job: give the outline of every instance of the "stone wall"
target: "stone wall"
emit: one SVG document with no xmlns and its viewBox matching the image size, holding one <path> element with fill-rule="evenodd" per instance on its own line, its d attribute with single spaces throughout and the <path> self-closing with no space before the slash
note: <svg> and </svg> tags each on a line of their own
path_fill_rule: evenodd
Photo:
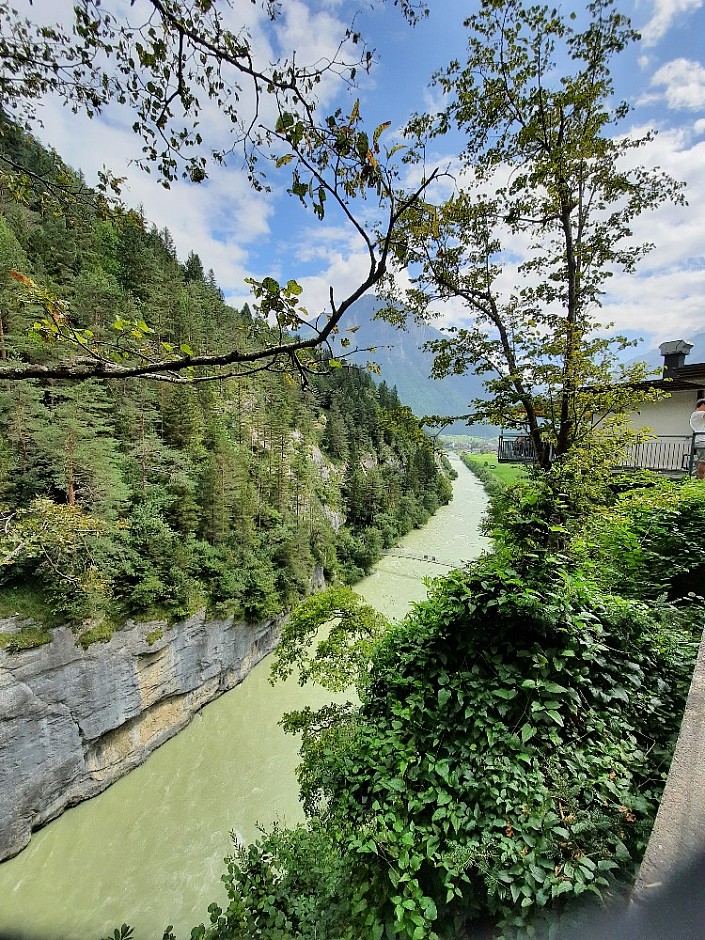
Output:
<svg viewBox="0 0 705 940">
<path fill-rule="evenodd" d="M 85 650 L 77 645 L 69 628 L 55 629 L 51 643 L 15 654 L 0 650 L 0 861 L 17 853 L 28 844 L 32 831 L 60 814 L 65 808 L 95 795 L 146 759 L 149 753 L 184 727 L 201 707 L 240 682 L 277 643 L 281 618 L 254 625 L 228 619 L 207 621 L 202 611 L 169 628 L 164 622 L 129 623 L 106 643 L 96 643 Z M 144 638 L 160 629 L 163 636 L 150 645 Z M 0 630 L 12 629 L 12 622 L 0 622 Z"/>
</svg>

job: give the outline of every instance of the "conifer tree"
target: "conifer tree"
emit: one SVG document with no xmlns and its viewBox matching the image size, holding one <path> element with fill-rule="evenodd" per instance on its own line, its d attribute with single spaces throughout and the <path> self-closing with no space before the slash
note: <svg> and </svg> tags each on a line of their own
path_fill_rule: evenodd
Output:
<svg viewBox="0 0 705 940">
<path fill-rule="evenodd" d="M 78 504 L 96 514 L 107 518 L 114 517 L 124 505 L 128 492 L 123 479 L 124 463 L 114 436 L 112 412 L 114 406 L 101 382 L 94 380 L 84 383 L 55 386 L 50 391 L 50 423 L 44 443 L 49 473 L 58 496 L 70 506 Z"/>
</svg>

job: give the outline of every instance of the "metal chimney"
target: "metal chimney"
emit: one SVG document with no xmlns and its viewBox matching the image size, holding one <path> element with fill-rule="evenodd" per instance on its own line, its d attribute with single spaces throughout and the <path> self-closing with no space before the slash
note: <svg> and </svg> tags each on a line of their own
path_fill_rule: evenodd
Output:
<svg viewBox="0 0 705 940">
<path fill-rule="evenodd" d="M 685 359 L 693 347 L 693 345 L 681 339 L 680 340 L 664 342 L 659 346 L 659 350 L 664 358 L 663 373 L 663 378 L 675 378 L 675 372 L 684 365 Z"/>
</svg>

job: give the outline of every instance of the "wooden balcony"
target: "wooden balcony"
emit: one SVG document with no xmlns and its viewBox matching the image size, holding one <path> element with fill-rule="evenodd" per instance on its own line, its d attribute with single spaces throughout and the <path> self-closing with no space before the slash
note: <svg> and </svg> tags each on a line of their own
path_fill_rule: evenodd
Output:
<svg viewBox="0 0 705 940">
<path fill-rule="evenodd" d="M 694 466 L 694 435 L 661 435 L 634 445 L 626 450 L 614 470 L 629 470 L 644 469 L 660 472 L 671 476 L 688 475 L 692 473 Z M 535 454 L 533 443 L 528 435 L 517 432 L 502 432 L 499 437 L 498 450 L 498 461 L 505 463 L 517 463 L 530 464 L 534 462 Z"/>
</svg>

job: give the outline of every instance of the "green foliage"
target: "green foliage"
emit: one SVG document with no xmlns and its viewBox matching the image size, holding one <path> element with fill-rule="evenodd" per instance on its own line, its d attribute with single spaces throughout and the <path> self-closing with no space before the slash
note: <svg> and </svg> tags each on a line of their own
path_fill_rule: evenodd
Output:
<svg viewBox="0 0 705 940">
<path fill-rule="evenodd" d="M 145 637 L 145 641 L 148 645 L 152 645 L 156 642 L 163 637 L 163 629 L 158 628 L 149 632 Z"/>
<path fill-rule="evenodd" d="M 233 370 L 220 385 L 160 383 L 158 389 L 134 380 L 6 382 L 0 392 L 0 599 L 33 579 L 54 622 L 88 625 L 136 616 L 179 618 L 204 605 L 253 620 L 274 616 L 308 595 L 313 566 L 323 564 L 327 579 L 358 580 L 397 537 L 426 518 L 451 492 L 413 416 L 399 411 L 399 399 L 359 370 L 346 367 L 316 378 L 307 392 L 280 372 Z M 65 211 L 59 226 L 31 193 L 20 207 L 6 200 L 0 224 L 1 360 L 54 362 L 53 337 L 66 330 L 88 349 L 111 347 L 111 355 L 130 358 L 138 348 L 165 356 L 219 354 L 235 336 L 244 353 L 275 342 L 278 334 L 258 315 L 228 307 L 214 280 L 193 254 L 184 267 L 178 263 L 169 232 L 150 229 L 140 213 L 124 209 L 102 212 L 88 199 Z M 0 136 L 0 155 L 50 178 L 61 170 L 57 159 L 12 125 Z M 294 280 L 281 285 L 269 278 L 256 288 L 263 306 L 280 314 L 282 330 L 296 325 L 300 289 Z M 29 273 L 9 277 L 16 264 Z"/>
<path fill-rule="evenodd" d="M 50 643 L 52 639 L 52 633 L 41 626 L 25 626 L 15 633 L 0 633 L 0 648 L 4 648 L 11 652 L 16 652 L 32 648 Z"/>
<path fill-rule="evenodd" d="M 353 583 L 370 571 L 385 549 L 390 547 L 406 532 L 425 523 L 436 509 L 450 500 L 453 489 L 445 472 L 441 472 L 431 442 L 409 409 L 400 405 L 397 395 L 383 384 L 376 388 L 372 379 L 365 372 L 345 368 L 317 381 L 318 391 L 328 412 L 320 446 L 334 461 L 345 460 L 347 467 L 343 478 L 342 493 L 346 510 L 346 524 L 337 531 L 338 576 L 346 583 Z M 364 453 L 376 455 L 372 461 Z"/>
<path fill-rule="evenodd" d="M 114 624 L 104 621 L 81 633 L 78 638 L 79 643 L 85 650 L 94 643 L 99 642 L 109 642 L 118 627 Z"/>
<path fill-rule="evenodd" d="M 705 528 L 705 488 L 701 481 L 691 480 L 680 482 L 666 481 L 656 475 L 649 475 L 640 486 L 631 488 L 617 497 L 610 510 L 592 517 L 587 529 L 577 541 L 575 549 L 583 558 L 583 564 L 603 588 L 630 597 L 656 600 L 661 594 L 674 600 L 705 594 L 705 560 L 700 549 Z"/>
<path fill-rule="evenodd" d="M 323 828 L 314 823 L 291 830 L 282 829 L 276 826 L 254 845 L 240 848 L 227 860 L 227 869 L 223 879 L 229 899 L 228 907 L 223 911 L 216 903 L 209 906 L 210 924 L 193 929 L 191 940 L 308 940 L 332 940 L 341 936 L 339 932 L 350 904 L 350 888 L 346 880 L 347 868 L 344 859 Z"/>
<path fill-rule="evenodd" d="M 449 480 L 453 481 L 457 478 L 458 474 L 457 472 L 450 462 L 450 460 L 443 453 L 441 456 L 441 464 Z"/>
<path fill-rule="evenodd" d="M 669 201 L 683 205 L 682 185 L 659 171 L 637 165 L 632 151 L 647 145 L 653 136 L 622 133 L 629 106 L 615 97 L 612 75 L 613 59 L 638 37 L 613 0 L 592 0 L 584 16 L 518 0 L 486 0 L 464 23 L 469 31 L 467 61 L 454 61 L 433 79 L 444 95 L 445 107 L 439 114 L 416 116 L 406 130 L 413 143 L 408 160 L 422 159 L 433 138 L 455 129 L 464 139 L 459 159 L 469 170 L 450 197 L 440 204 L 420 200 L 406 216 L 394 242 L 399 270 L 412 272 L 412 286 L 403 296 L 393 283 L 387 294 L 394 314 L 402 302 L 424 321 L 435 314 L 439 300 L 464 306 L 466 326 L 446 328 L 444 337 L 430 342 L 436 378 L 468 371 L 483 376 L 487 395 L 471 402 L 473 421 L 511 428 L 521 427 L 530 435 L 540 464 L 546 468 L 578 443 L 599 447 L 604 440 L 626 442 L 629 435 L 620 417 L 654 394 L 641 382 L 649 376 L 645 365 L 623 366 L 618 354 L 633 343 L 623 337 L 605 338 L 599 303 L 615 270 L 631 272 L 653 245 L 632 242 L 633 219 Z M 526 246 L 517 260 L 517 244 Z"/>
<path fill-rule="evenodd" d="M 276 671 L 284 676 L 301 666 L 301 679 L 331 680 L 331 689 L 355 685 L 360 701 L 291 713 L 282 721 L 286 730 L 301 735 L 301 763 L 297 773 L 308 824 L 294 835 L 278 829 L 242 854 L 232 884 L 241 918 L 271 905 L 262 937 L 278 937 L 282 923 L 289 937 L 309 937 L 310 924 L 292 921 L 284 891 L 270 886 L 290 858 L 290 840 L 331 860 L 326 870 L 342 883 L 337 907 L 327 901 L 330 885 L 320 873 L 306 882 L 306 902 L 326 920 L 318 936 L 324 940 L 358 940 L 362 936 L 428 940 L 454 937 L 477 922 L 494 923 L 503 936 L 534 936 L 548 924 L 564 923 L 586 896 L 601 897 L 631 883 L 652 826 L 679 727 L 702 623 L 703 603 L 691 595 L 679 606 L 660 596 L 680 583 L 694 546 L 702 543 L 702 484 L 655 482 L 618 494 L 601 479 L 585 478 L 579 454 L 510 487 L 501 487 L 491 501 L 490 525 L 497 549 L 471 566 L 433 583 L 428 598 L 403 621 L 380 632 L 370 646 L 358 619 L 373 616 L 350 592 L 333 592 L 311 600 L 294 620 Z M 338 613 L 333 643 L 315 631 Z M 619 561 L 621 596 L 615 591 Z"/>
<path fill-rule="evenodd" d="M 496 554 L 434 583 L 428 599 L 403 622 L 386 630 L 375 645 L 371 661 L 352 655 L 361 705 L 332 705 L 287 715 L 284 727 L 303 736 L 299 780 L 309 822 L 293 831 L 276 828 L 229 860 L 225 881 L 231 901 L 225 912 L 212 907 L 212 925 L 196 935 L 206 937 L 316 938 L 324 940 L 394 937 L 416 940 L 451 937 L 475 921 L 491 919 L 506 936 L 533 936 L 544 919 L 553 923 L 588 894 L 600 897 L 617 882 L 629 882 L 648 838 L 679 725 L 696 644 L 693 622 L 670 608 L 599 593 L 582 576 L 554 567 L 553 578 L 526 578 Z M 334 592 L 305 608 L 292 630 L 282 674 L 300 660 L 314 674 L 317 657 L 304 648 L 322 620 L 339 609 L 354 621 L 354 595 Z M 340 688 L 340 662 L 334 663 L 333 687 Z M 336 651 L 345 662 L 350 650 L 347 640 Z"/>
<path fill-rule="evenodd" d="M 115 928 L 112 934 L 110 934 L 106 937 L 102 938 L 102 940 L 131 940 L 134 936 L 134 929 L 127 924 L 123 923 L 120 928 Z"/>
<path fill-rule="evenodd" d="M 271 681 L 287 678 L 296 668 L 300 685 L 313 680 L 331 691 L 344 691 L 359 681 L 371 659 L 376 644 L 388 626 L 386 619 L 347 587 L 340 587 L 317 593 L 296 607 L 282 628 L 280 642 L 275 652 Z M 326 635 L 321 638 L 318 634 L 323 627 Z"/>
<path fill-rule="evenodd" d="M 356 718 L 341 723 L 340 739 L 328 728 L 324 748 L 304 744 L 305 797 L 340 843 L 354 888 L 347 936 L 436 937 L 460 921 L 493 916 L 508 933 L 532 923 L 547 908 L 554 914 L 583 893 L 600 894 L 615 876 L 629 878 L 648 837 L 681 713 L 693 652 L 683 636 L 677 645 L 663 643 L 664 623 L 644 604 L 596 594 L 578 579 L 562 575 L 552 584 L 528 582 L 496 559 L 487 559 L 470 571 L 443 578 L 405 623 L 389 631 L 378 646 Z"/>
<path fill-rule="evenodd" d="M 530 574 L 532 569 L 545 569 L 549 578 L 556 563 L 571 566 L 577 564 L 571 541 L 582 533 L 588 521 L 601 509 L 607 510 L 613 502 L 612 477 L 607 460 L 590 464 L 587 453 L 576 446 L 546 469 L 539 466 L 530 467 L 520 482 L 493 490 L 484 525 L 485 534 L 492 536 L 498 549 L 525 573 Z"/>
<path fill-rule="evenodd" d="M 506 485 L 521 481 L 525 478 L 526 471 L 524 467 L 511 464 L 499 464 L 496 454 L 462 454 L 461 459 L 465 465 L 469 469 L 485 483 L 492 478 Z"/>
</svg>

